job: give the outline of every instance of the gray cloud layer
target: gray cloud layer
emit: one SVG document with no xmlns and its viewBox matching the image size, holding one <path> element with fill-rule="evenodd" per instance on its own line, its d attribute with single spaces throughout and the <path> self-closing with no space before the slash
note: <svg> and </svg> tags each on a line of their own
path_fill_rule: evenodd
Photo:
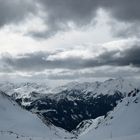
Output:
<svg viewBox="0 0 140 140">
<path fill-rule="evenodd" d="M 60 31 L 64 31 L 70 29 L 68 23 L 71 22 L 78 28 L 82 27 L 86 25 L 93 26 L 92 23 L 97 14 L 97 9 L 101 8 L 107 11 L 112 19 L 111 25 L 113 34 L 122 37 L 126 37 L 135 36 L 140 37 L 140 0 L 10 0 L 0 0 L 0 28 L 11 23 L 14 24 L 21 22 L 28 17 L 29 14 L 33 14 L 35 17 L 38 16 L 43 19 L 44 23 L 47 25 L 48 29 L 40 32 L 29 32 L 28 36 L 29 35 L 36 37 L 42 38 L 46 38 L 50 37 L 54 35 Z M 140 45 L 134 45 L 129 48 L 121 50 L 108 51 L 108 50 L 97 56 L 95 58 L 91 56 L 87 58 L 73 54 L 72 56 L 68 56 L 64 58 L 59 57 L 61 52 L 51 53 L 47 52 L 43 52 L 29 53 L 22 55 L 17 56 L 19 57 L 13 57 L 9 55 L 4 55 L 0 57 L 0 73 L 16 73 L 16 71 L 23 73 L 25 72 L 29 73 L 40 72 L 40 73 L 45 70 L 62 69 L 62 72 L 50 73 L 46 76 L 50 79 L 72 79 L 77 78 L 82 76 L 85 77 L 98 76 L 96 77 L 105 76 L 110 76 L 116 73 L 113 71 L 106 74 L 104 73 L 103 68 L 96 70 L 96 68 L 109 66 L 115 69 L 115 68 L 120 66 L 122 69 L 126 66 L 136 69 L 140 68 Z M 121 75 L 133 75 L 133 71 L 129 71 L 129 69 L 125 70 L 121 70 Z M 90 71 L 84 73 L 80 72 L 85 69 L 94 69 L 94 73 Z M 40 10 L 45 13 L 45 15 L 37 14 Z M 50 59 L 49 60 L 50 56 L 59 56 L 54 58 L 56 59 Z M 118 27 L 118 23 L 123 24 L 123 26 Z M 37 77 L 46 77 L 42 74 Z M 65 69 L 68 69 L 68 71 L 64 72 Z M 138 75 L 139 71 L 135 73 Z M 120 73 L 117 71 L 116 75 Z"/>
<path fill-rule="evenodd" d="M 65 30 L 69 29 L 68 22 L 72 22 L 79 27 L 85 25 L 89 24 L 94 18 L 98 9 L 102 8 L 108 11 L 112 17 L 120 21 L 122 21 L 126 23 L 131 23 L 132 25 L 126 30 L 131 30 L 125 33 L 129 35 L 133 34 L 134 35 L 136 30 L 139 29 L 140 17 L 140 1 L 138 0 L 106 0 L 29 0 L 23 0 L 25 1 L 19 0 L 11 0 L 13 1 L 5 0 L 0 0 L 0 26 L 2 26 L 6 25 L 10 23 L 16 23 L 23 20 L 23 19 L 27 17 L 29 13 L 33 13 L 36 17 L 38 11 L 42 10 L 46 15 L 47 16 L 42 18 L 49 28 L 47 31 L 39 32 L 34 32 L 28 33 L 31 35 L 43 38 L 44 37 L 49 37 L 61 30 Z M 121 31 L 121 34 L 119 31 L 118 35 L 123 35 Z M 42 9 L 38 8 L 42 6 Z M 37 4 L 39 5 L 41 6 L 37 6 Z"/>
<path fill-rule="evenodd" d="M 140 67 L 140 46 L 132 46 L 132 47 L 125 49 L 121 51 L 120 50 L 112 51 L 106 51 L 94 58 L 93 57 L 86 59 L 82 57 L 79 56 L 79 57 L 72 55 L 74 56 L 67 57 L 63 59 L 62 59 L 58 57 L 57 59 L 49 59 L 48 60 L 49 56 L 55 55 L 53 56 L 57 55 L 59 56 L 59 52 L 51 54 L 52 53 L 39 52 L 33 53 L 29 53 L 15 58 L 8 55 L 4 56 L 0 59 L 1 64 L 1 69 L 4 69 L 9 72 L 10 70 L 23 71 L 27 72 L 31 71 L 38 72 L 42 71 L 46 69 L 69 69 L 73 70 L 78 69 L 90 68 L 102 66 L 125 66 Z"/>
<path fill-rule="evenodd" d="M 48 11 L 49 17 L 52 21 L 57 21 L 61 22 L 71 20 L 81 24 L 84 23 L 88 23 L 93 17 L 95 13 L 98 8 L 104 8 L 110 11 L 114 18 L 115 17 L 119 19 L 119 20 L 130 21 L 134 22 L 135 21 L 139 21 L 140 19 L 140 1 L 138 0 L 116 0 L 118 1 L 110 0 L 105 0 L 107 1 L 101 0 L 70 0 L 72 1 L 64 0 L 39 0 L 39 2 L 43 4 L 43 5 L 46 9 Z"/>
<path fill-rule="evenodd" d="M 39 3 L 43 5 L 43 7 L 47 13 L 47 17 L 48 17 L 46 21 L 49 26 L 49 30 L 45 32 L 42 33 L 44 34 L 36 33 L 32 33 L 35 35 L 39 37 L 48 37 L 51 35 L 56 33 L 57 31 L 66 29 L 68 28 L 67 24 L 70 20 L 71 21 L 76 25 L 80 26 L 89 24 L 94 18 L 96 15 L 97 10 L 100 8 L 102 8 L 108 11 L 112 17 L 113 18 L 115 18 L 120 21 L 132 23 L 132 26 L 126 29 L 132 31 L 126 32 L 127 35 L 131 35 L 133 33 L 133 29 L 136 30 L 136 27 L 139 28 L 138 25 L 140 22 L 140 1 L 138 0 L 116 0 L 118 1 L 112 0 L 64 0 L 38 0 Z M 124 35 L 120 33 L 122 32 L 121 31 L 116 31 L 119 32 L 115 35 Z"/>
</svg>

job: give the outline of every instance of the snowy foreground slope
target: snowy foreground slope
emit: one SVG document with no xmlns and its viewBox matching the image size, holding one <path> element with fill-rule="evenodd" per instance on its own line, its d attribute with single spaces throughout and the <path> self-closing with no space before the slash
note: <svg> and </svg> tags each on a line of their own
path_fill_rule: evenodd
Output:
<svg viewBox="0 0 140 140">
<path fill-rule="evenodd" d="M 23 140 L 47 140 L 60 139 L 69 138 L 73 136 L 63 130 L 53 126 L 54 125 L 47 126 L 35 115 L 31 114 L 31 113 L 23 109 L 19 106 L 8 96 L 5 94 L 6 93 L 0 92 L 0 140 L 14 140 L 18 139 Z"/>
<path fill-rule="evenodd" d="M 93 140 L 91 139 L 100 140 L 140 140 L 140 92 L 137 90 L 132 91 L 134 92 L 129 93 L 129 95 L 122 100 L 122 101 L 118 103 L 117 107 L 115 107 L 113 111 L 109 112 L 107 117 L 103 119 L 104 118 L 100 118 L 98 122 L 97 124 L 97 118 L 96 121 L 94 121 L 92 119 L 93 124 L 89 125 L 87 129 L 82 128 L 80 136 L 79 135 L 79 140 Z M 83 130 L 85 131 L 82 132 L 82 129 Z M 89 121 L 91 122 L 90 119 Z"/>
</svg>

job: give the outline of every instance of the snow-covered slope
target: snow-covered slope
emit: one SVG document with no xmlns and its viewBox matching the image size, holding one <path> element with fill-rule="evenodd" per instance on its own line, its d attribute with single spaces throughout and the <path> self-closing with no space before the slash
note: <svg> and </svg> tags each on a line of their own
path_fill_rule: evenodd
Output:
<svg viewBox="0 0 140 140">
<path fill-rule="evenodd" d="M 108 113 L 107 117 L 106 117 L 100 121 L 100 122 L 96 128 L 94 127 L 91 129 L 89 129 L 89 132 L 84 135 L 79 136 L 79 140 L 90 140 L 94 138 L 94 139 L 99 140 L 112 140 L 110 139 L 117 140 L 139 140 L 140 138 L 140 94 L 139 90 L 134 90 L 134 91 L 129 93 L 127 97 L 126 97 L 121 101 L 118 104 L 114 109 L 114 110 Z M 84 130 L 87 131 L 87 129 Z"/>
<path fill-rule="evenodd" d="M 0 140 L 14 140 L 18 138 L 22 139 L 23 140 L 30 139 L 37 140 L 41 140 L 46 139 L 44 140 L 57 139 L 62 139 L 65 137 L 71 137 L 72 135 L 62 129 L 55 127 L 52 125 L 46 125 L 35 115 L 23 109 L 8 96 L 5 93 L 1 92 L 0 93 Z"/>
<path fill-rule="evenodd" d="M 137 87 L 134 85 L 129 81 L 127 81 L 127 80 L 120 77 L 115 79 L 110 79 L 103 82 L 82 82 L 84 83 L 72 82 L 67 84 L 63 86 L 58 87 L 52 90 L 53 92 L 58 93 L 62 92 L 63 91 L 69 91 L 74 90 L 81 91 L 81 93 L 89 96 L 89 92 L 90 94 L 90 95 L 95 97 L 102 94 L 105 95 L 114 95 L 115 91 L 118 91 L 124 94 L 124 95 L 126 94 L 135 88 Z"/>
<path fill-rule="evenodd" d="M 79 124 L 76 128 L 76 129 L 72 131 L 73 133 L 79 136 L 84 135 L 90 131 L 91 129 L 96 128 L 97 128 L 100 123 L 104 118 L 104 116 L 99 116 L 101 117 L 97 117 L 96 119 L 85 120 L 80 123 Z"/>
</svg>

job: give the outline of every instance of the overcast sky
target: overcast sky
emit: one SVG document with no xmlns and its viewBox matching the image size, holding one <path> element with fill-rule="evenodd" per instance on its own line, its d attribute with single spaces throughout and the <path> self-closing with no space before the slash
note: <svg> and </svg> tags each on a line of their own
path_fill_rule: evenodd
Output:
<svg viewBox="0 0 140 140">
<path fill-rule="evenodd" d="M 0 81 L 7 80 L 14 80 L 48 81 L 46 82 L 52 81 L 58 83 L 69 81 L 77 80 L 81 81 L 98 80 L 122 76 L 128 78 L 140 78 L 140 4 L 140 0 L 0 0 Z"/>
</svg>

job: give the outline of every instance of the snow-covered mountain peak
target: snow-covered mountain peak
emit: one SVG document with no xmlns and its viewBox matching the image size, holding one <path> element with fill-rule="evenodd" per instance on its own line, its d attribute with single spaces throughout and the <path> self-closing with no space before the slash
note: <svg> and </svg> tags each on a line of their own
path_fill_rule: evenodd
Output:
<svg viewBox="0 0 140 140">
<path fill-rule="evenodd" d="M 65 85 L 56 87 L 51 89 L 51 88 L 46 85 L 48 84 L 38 83 L 32 83 L 28 82 L 24 83 L 12 83 L 8 82 L 4 83 L 0 83 L 0 90 L 7 93 L 9 95 L 16 94 L 17 98 L 26 97 L 30 97 L 30 95 L 33 91 L 34 92 L 42 94 L 48 94 L 50 93 L 55 94 L 59 93 L 63 91 L 72 91 L 76 90 L 80 91 L 85 94 L 89 93 L 90 92 L 94 94 L 96 93 L 96 95 L 103 94 L 105 95 L 110 94 L 110 95 L 114 94 L 115 91 L 118 91 L 124 94 L 129 92 L 135 88 L 132 83 L 131 83 L 125 79 L 119 77 L 119 78 L 114 79 L 110 79 L 103 82 L 71 82 Z"/>
<path fill-rule="evenodd" d="M 134 89 L 135 89 L 135 86 L 132 86 L 134 85 L 125 79 L 121 78 L 116 78 L 118 79 L 110 79 L 103 82 L 97 90 L 98 93 L 107 94 L 111 95 L 114 94 L 115 91 L 118 91 L 124 94 L 124 95 L 130 92 Z"/>
<path fill-rule="evenodd" d="M 92 90 L 93 90 L 100 85 L 100 82 L 85 82 L 81 83 L 77 82 L 71 82 L 67 84 L 59 87 L 55 88 L 55 90 L 57 93 L 65 90 L 69 91 L 72 90 L 79 90 L 83 91 L 91 89 Z"/>
<path fill-rule="evenodd" d="M 5 83 L 0 83 L 0 90 L 4 92 L 6 92 L 6 94 L 11 95 L 14 93 L 19 93 L 20 97 L 21 96 L 25 95 L 26 96 L 30 94 L 32 92 L 36 92 L 45 94 L 43 93 L 47 93 L 48 89 L 49 90 L 51 89 L 46 85 L 48 84 L 40 83 L 32 83 L 28 82 L 22 83 L 17 83 L 3 82 Z"/>
<path fill-rule="evenodd" d="M 85 82 L 81 83 L 75 82 L 69 83 L 63 86 L 58 87 L 53 90 L 52 91 L 56 93 L 59 93 L 64 91 L 68 91 L 68 92 L 72 91 L 77 90 L 85 94 L 89 94 L 89 92 L 91 96 L 97 96 L 102 94 L 103 95 L 113 95 L 117 92 L 119 92 L 123 94 L 125 97 L 125 93 L 126 94 L 130 92 L 134 89 L 137 88 L 131 83 L 125 79 L 121 78 L 117 78 L 115 79 L 110 79 L 103 82 Z"/>
</svg>

